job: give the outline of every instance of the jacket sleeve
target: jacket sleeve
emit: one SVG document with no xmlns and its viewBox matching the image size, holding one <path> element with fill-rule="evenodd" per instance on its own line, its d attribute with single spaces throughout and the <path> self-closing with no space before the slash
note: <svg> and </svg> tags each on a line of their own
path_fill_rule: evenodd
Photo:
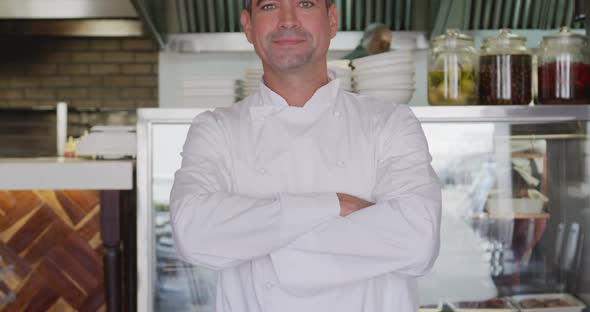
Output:
<svg viewBox="0 0 590 312">
<path fill-rule="evenodd" d="M 264 255 L 291 242 L 297 237 L 332 218 L 338 217 L 340 211 L 338 199 L 334 193 L 295 194 L 283 193 L 277 194 L 271 198 L 256 198 L 235 193 L 232 178 L 230 146 L 217 113 L 207 112 L 196 117 L 189 130 L 182 154 L 182 166 L 176 173 L 170 200 L 171 221 L 176 250 L 183 260 L 212 269 L 225 269 Z"/>
<path fill-rule="evenodd" d="M 381 129 L 377 151 L 377 162 L 376 183 L 373 194 L 376 204 L 354 213 L 344 218 L 340 217 L 333 219 L 299 238 L 285 247 L 271 253 L 272 262 L 283 288 L 296 295 L 313 295 L 320 291 L 363 280 L 390 272 L 410 276 L 424 275 L 432 266 L 438 254 L 441 201 L 441 193 L 439 181 L 430 164 L 431 159 L 421 126 L 408 107 L 403 106 L 396 109 Z"/>
</svg>

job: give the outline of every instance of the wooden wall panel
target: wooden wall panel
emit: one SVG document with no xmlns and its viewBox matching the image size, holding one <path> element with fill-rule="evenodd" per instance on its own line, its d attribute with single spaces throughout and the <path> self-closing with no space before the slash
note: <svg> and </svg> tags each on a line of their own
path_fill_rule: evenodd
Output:
<svg viewBox="0 0 590 312">
<path fill-rule="evenodd" d="M 13 301 L 7 304 L 0 303 L 0 311 L 61 311 L 105 311 L 103 276 L 102 251 L 100 237 L 100 212 L 98 191 L 0 191 L 0 270 L 12 267 L 9 271 L 0 275 L 0 299 L 7 298 L 7 291 L 16 295 Z"/>
</svg>

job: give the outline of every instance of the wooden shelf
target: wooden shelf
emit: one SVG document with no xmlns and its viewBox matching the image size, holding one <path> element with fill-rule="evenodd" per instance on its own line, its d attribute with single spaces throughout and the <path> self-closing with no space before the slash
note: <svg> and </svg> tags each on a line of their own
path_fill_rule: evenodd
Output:
<svg viewBox="0 0 590 312">
<path fill-rule="evenodd" d="M 551 214 L 547 213 L 542 213 L 528 214 L 520 213 L 501 215 L 496 215 L 492 214 L 491 216 L 490 214 L 483 212 L 485 213 L 479 213 L 472 216 L 475 219 L 549 219 Z"/>
</svg>

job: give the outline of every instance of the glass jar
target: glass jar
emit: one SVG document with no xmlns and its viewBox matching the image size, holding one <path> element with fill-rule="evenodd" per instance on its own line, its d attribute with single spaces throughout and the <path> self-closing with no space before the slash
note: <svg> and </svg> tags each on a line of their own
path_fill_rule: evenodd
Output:
<svg viewBox="0 0 590 312">
<path fill-rule="evenodd" d="M 544 37 L 539 46 L 538 59 L 538 102 L 541 104 L 590 104 L 590 53 L 587 45 L 588 40 L 585 36 L 577 34 L 571 32 L 568 27 L 562 27 L 559 33 L 554 34 Z"/>
<path fill-rule="evenodd" d="M 474 41 L 472 37 L 465 35 L 454 29 L 449 29 L 445 34 L 435 37 L 432 42 L 432 46 L 429 52 L 428 73 L 428 97 L 430 105 L 472 105 L 477 103 L 477 69 L 478 55 L 474 45 Z"/>
<path fill-rule="evenodd" d="M 500 29 L 498 36 L 484 38 L 481 48 L 479 63 L 479 100 L 480 104 L 491 105 L 526 105 L 530 103 L 532 99 L 532 53 L 526 46 L 526 37 L 516 35 L 507 29 Z"/>
</svg>

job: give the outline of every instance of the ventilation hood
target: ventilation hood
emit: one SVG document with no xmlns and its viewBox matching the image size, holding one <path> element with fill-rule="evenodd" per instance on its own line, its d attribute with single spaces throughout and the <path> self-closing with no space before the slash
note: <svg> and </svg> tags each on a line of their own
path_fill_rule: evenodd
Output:
<svg viewBox="0 0 590 312">
<path fill-rule="evenodd" d="M 0 5 L 0 35 L 18 36 L 29 35 L 56 36 L 103 36 L 107 37 L 124 36 L 144 36 L 143 25 L 131 0 L 1 0 Z"/>
<path fill-rule="evenodd" d="M 571 28 L 583 28 L 582 23 L 574 18 L 575 2 L 578 7 L 590 0 L 569 0 L 565 1 L 547 0 L 480 0 L 474 1 L 448 0 L 333 0 L 339 12 L 339 31 L 360 33 L 370 24 L 376 22 L 387 24 L 393 31 L 405 33 L 416 32 L 438 34 L 449 28 L 457 28 L 468 31 L 493 30 L 500 28 L 539 30 L 553 30 L 565 25 Z M 239 18 L 244 5 L 244 0 L 127 0 L 132 1 L 145 25 L 162 50 L 198 52 L 203 45 L 212 43 L 223 50 L 228 45 L 227 38 L 234 40 L 233 34 L 241 31 Z M 238 46 L 247 45 L 241 40 Z M 226 39 L 214 40 L 222 37 Z"/>
</svg>

